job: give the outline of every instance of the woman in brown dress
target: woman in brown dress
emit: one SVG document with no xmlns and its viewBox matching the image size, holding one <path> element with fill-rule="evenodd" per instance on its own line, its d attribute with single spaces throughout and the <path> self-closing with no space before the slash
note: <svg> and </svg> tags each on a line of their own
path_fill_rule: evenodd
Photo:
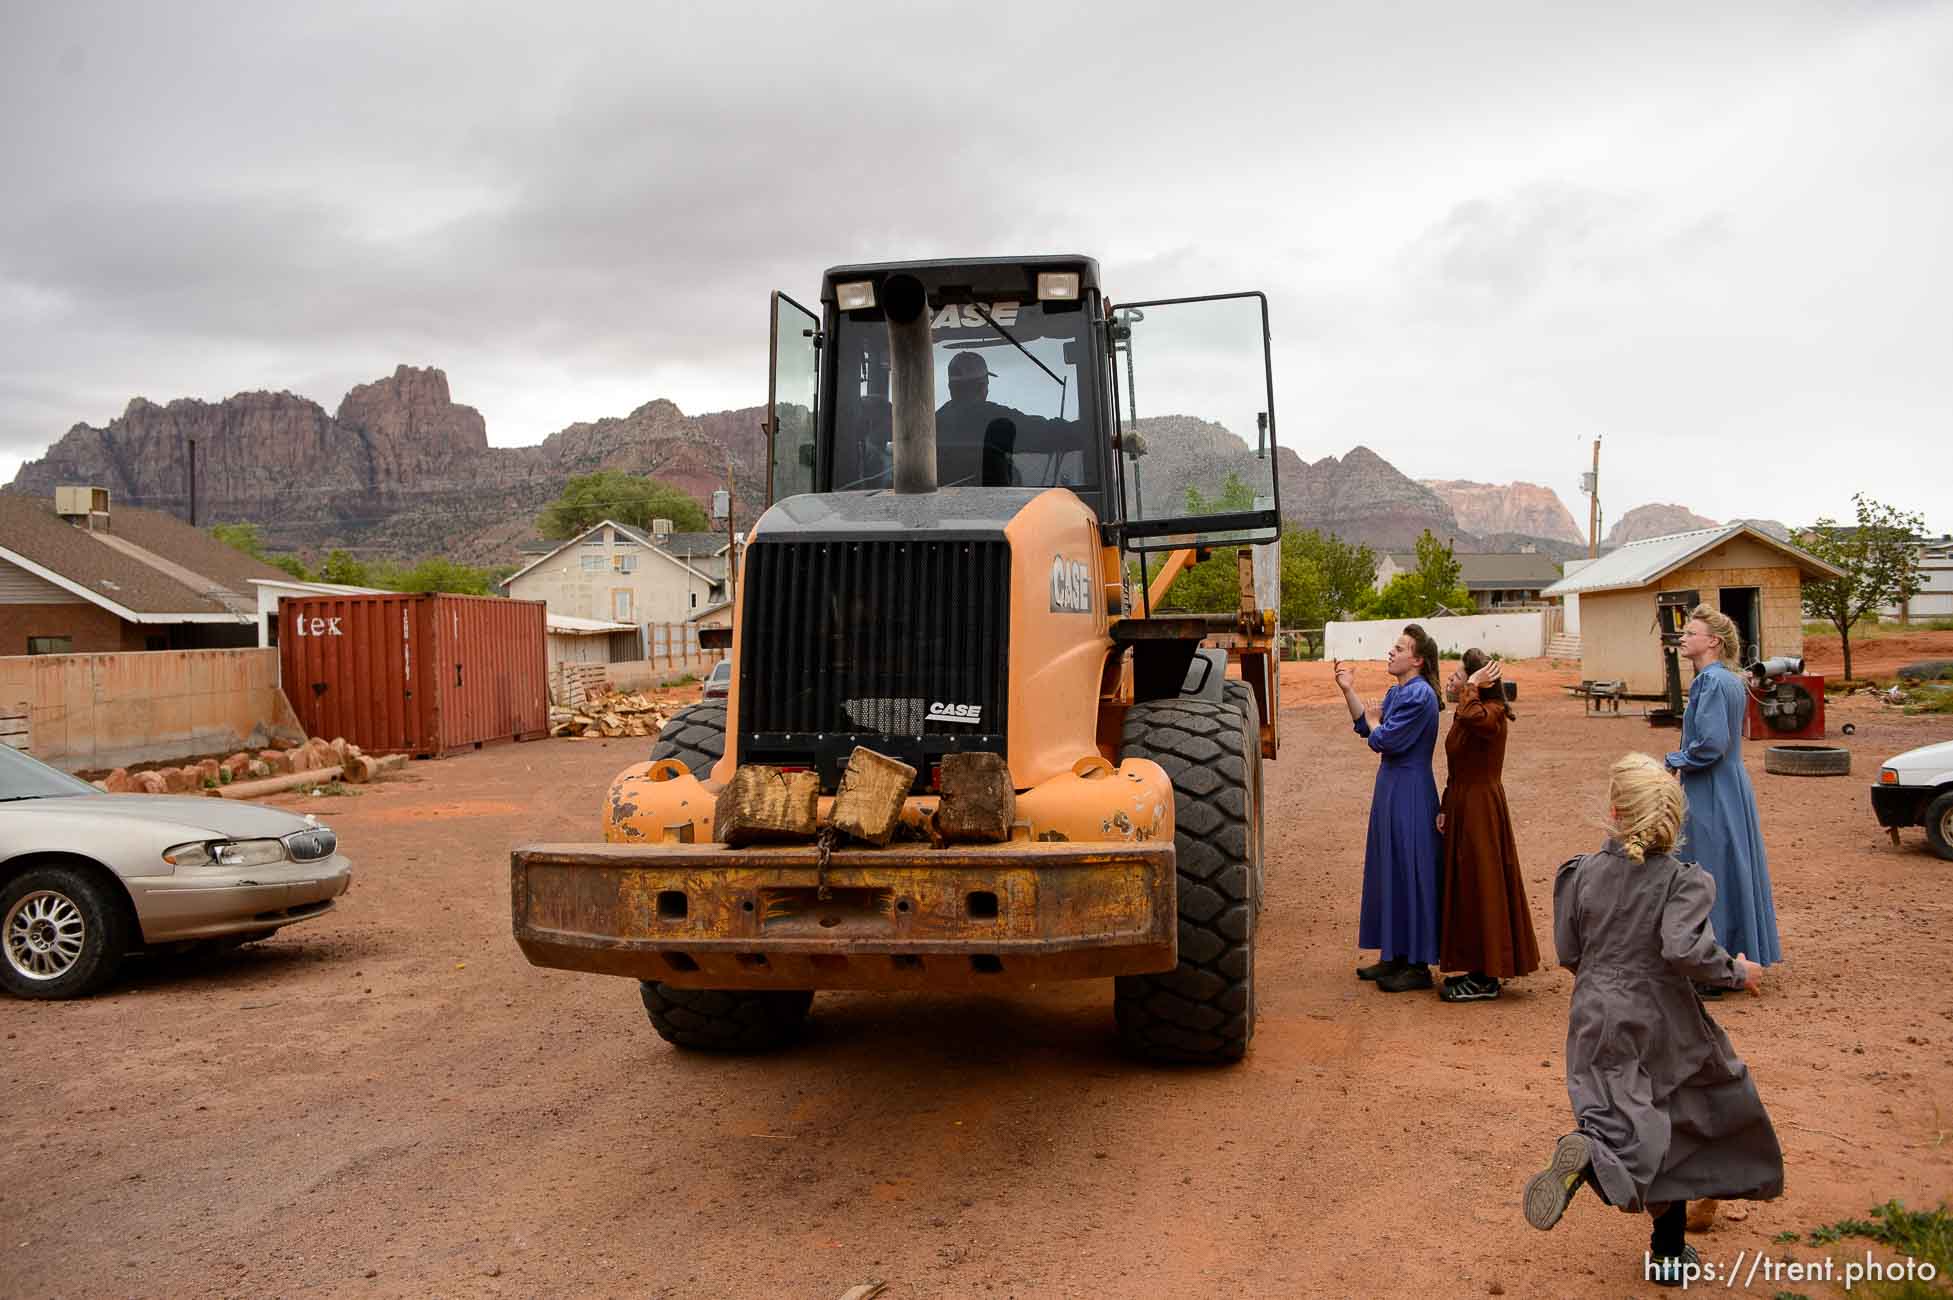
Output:
<svg viewBox="0 0 1953 1300">
<path fill-rule="evenodd" d="M 1450 682 L 1459 703 L 1445 743 L 1448 777 L 1437 822 L 1443 835 L 1441 911 L 1441 969 L 1465 973 L 1444 979 L 1439 997 L 1450 1002 L 1491 1000 L 1500 996 L 1501 980 L 1532 973 L 1540 963 L 1502 780 L 1508 725 L 1514 715 L 1505 699 L 1500 665 L 1477 648 L 1468 650 Z"/>
</svg>

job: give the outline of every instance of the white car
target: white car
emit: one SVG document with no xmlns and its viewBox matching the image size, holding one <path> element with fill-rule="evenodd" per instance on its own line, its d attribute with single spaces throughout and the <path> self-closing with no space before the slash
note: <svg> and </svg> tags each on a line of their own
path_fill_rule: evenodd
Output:
<svg viewBox="0 0 1953 1300">
<path fill-rule="evenodd" d="M 1939 857 L 1953 861 L 1953 740 L 1909 750 L 1885 761 L 1872 788 L 1872 803 L 1880 825 L 1888 829 L 1896 843 L 1900 827 L 1924 826 L 1929 845 Z"/>
<path fill-rule="evenodd" d="M 0 988 L 18 997 L 50 999 L 85 996 L 109 983 L 126 952 L 195 944 L 217 949 L 257 940 L 329 910 L 350 885 L 351 869 L 330 829 L 290 813 L 237 801 L 190 796 L 110 794 L 0 744 Z"/>
</svg>

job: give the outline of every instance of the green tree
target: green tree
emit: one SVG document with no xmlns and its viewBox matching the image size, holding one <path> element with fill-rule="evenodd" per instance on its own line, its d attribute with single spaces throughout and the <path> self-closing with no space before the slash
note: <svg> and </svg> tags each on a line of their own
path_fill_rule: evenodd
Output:
<svg viewBox="0 0 1953 1300">
<path fill-rule="evenodd" d="M 355 586 L 375 586 L 370 567 L 365 563 L 355 559 L 347 552 L 340 548 L 329 551 L 318 573 L 319 581 L 332 584 Z"/>
<path fill-rule="evenodd" d="M 305 582 L 314 581 L 313 576 L 299 555 L 288 553 L 281 553 L 265 557 L 266 562 L 276 568 L 280 569 L 298 581 Z"/>
<path fill-rule="evenodd" d="M 1255 509 L 1254 490 L 1234 471 L 1229 471 L 1224 478 L 1219 496 L 1209 498 L 1194 484 L 1187 484 L 1185 513 L 1192 515 L 1245 512 Z"/>
<path fill-rule="evenodd" d="M 1428 599 L 1433 610 L 1442 605 L 1458 608 L 1470 606 L 1470 595 L 1466 592 L 1462 601 L 1448 598 L 1463 592 L 1460 581 L 1462 567 L 1455 558 L 1453 546 L 1439 542 L 1427 527 L 1420 535 L 1415 546 L 1417 564 L 1414 575 L 1422 592 Z"/>
<path fill-rule="evenodd" d="M 654 519 L 669 518 L 677 531 L 709 531 L 712 525 L 701 506 L 684 490 L 660 480 L 612 470 L 604 470 L 571 478 L 560 496 L 543 509 L 535 524 L 543 537 L 561 541 L 575 536 L 607 518 L 638 529 L 649 529 Z"/>
<path fill-rule="evenodd" d="M 259 529 L 255 523 L 244 522 L 214 524 L 208 530 L 212 537 L 261 561 L 266 561 L 267 557 Z"/>
<path fill-rule="evenodd" d="M 1285 627 L 1316 628 L 1341 618 L 1359 608 L 1372 589 L 1376 564 L 1374 552 L 1367 546 L 1347 543 L 1334 535 L 1287 526 L 1282 538 L 1284 603 L 1282 618 Z M 1300 593 L 1306 590 L 1314 592 L 1308 603 L 1297 603 L 1291 613 L 1291 585 Z"/>
<path fill-rule="evenodd" d="M 420 593 L 431 592 L 471 595 L 498 595 L 494 587 L 490 570 L 463 565 L 443 557 L 426 557 L 410 568 L 389 570 L 374 576 L 380 580 L 374 583 L 395 591 Z"/>
<path fill-rule="evenodd" d="M 1853 496 L 1857 525 L 1841 526 L 1826 516 L 1794 536 L 1798 546 L 1844 572 L 1841 578 L 1802 584 L 1802 600 L 1806 615 L 1831 621 L 1840 634 L 1845 678 L 1852 678 L 1850 631 L 1852 625 L 1886 605 L 1907 602 L 1920 588 L 1915 538 L 1924 528 L 1923 517 L 1870 499 L 1860 493 Z"/>
</svg>

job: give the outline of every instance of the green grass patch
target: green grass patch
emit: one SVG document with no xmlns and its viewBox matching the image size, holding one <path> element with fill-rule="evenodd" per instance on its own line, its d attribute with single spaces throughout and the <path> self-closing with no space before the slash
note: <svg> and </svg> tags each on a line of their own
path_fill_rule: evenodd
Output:
<svg viewBox="0 0 1953 1300">
<path fill-rule="evenodd" d="M 1866 1281 L 1853 1288 L 1853 1293 L 1893 1300 L 1942 1300 L 1953 1292 L 1949 1287 L 1949 1275 L 1953 1275 L 1953 1219 L 1944 1200 L 1933 1210 L 1909 1211 L 1895 1198 L 1870 1209 L 1867 1219 L 1845 1219 L 1810 1230 L 1807 1243 L 1813 1246 L 1834 1246 L 1848 1239 L 1865 1239 L 1885 1246 L 1902 1261 L 1907 1258 L 1922 1266 L 1931 1264 L 1934 1280 Z"/>
</svg>

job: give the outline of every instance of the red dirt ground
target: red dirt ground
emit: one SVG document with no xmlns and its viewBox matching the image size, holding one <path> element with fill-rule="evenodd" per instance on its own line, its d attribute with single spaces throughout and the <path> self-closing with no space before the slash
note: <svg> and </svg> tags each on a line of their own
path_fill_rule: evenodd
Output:
<svg viewBox="0 0 1953 1300">
<path fill-rule="evenodd" d="M 1120 1056 L 1105 983 L 1053 986 L 1018 997 L 821 994 L 807 1043 L 769 1059 L 682 1055 L 654 1036 L 628 982 L 529 968 L 509 938 L 507 853 L 512 842 L 594 838 L 600 790 L 646 742 L 546 741 L 409 767 L 409 775 L 344 798 L 286 799 L 335 825 L 358 874 L 338 911 L 221 960 L 139 960 L 105 996 L 66 1005 L 0 1001 L 0 1129 L 0 1292 L 10 1296 L 145 1295 L 835 1297 L 866 1279 L 887 1279 L 889 1297 L 1342 1295 L 1552 1297 L 1659 1293 L 1635 1281 L 1647 1225 L 1583 1196 L 1551 1235 L 1524 1225 L 1517 1194 L 1569 1121 L 1561 1066 L 1569 976 L 1553 970 L 1517 982 L 1500 1002 L 1452 1007 L 1427 994 L 1384 995 L 1352 978 L 1364 822 L 1376 763 L 1327 694 L 1327 665 L 1288 664 L 1283 757 L 1269 769 L 1267 904 L 1259 948 L 1260 1029 L 1248 1061 L 1230 1069 L 1153 1069 Z M 1857 722 L 1850 779 L 1768 777 L 1751 749 L 1788 961 L 1769 972 L 1764 997 L 1726 1000 L 1715 1013 L 1752 1067 L 1788 1154 L 1788 1193 L 1697 1241 L 1712 1264 L 1761 1250 L 1802 1259 L 1862 1257 L 1864 1244 L 1778 1246 L 1771 1241 L 1897 1198 L 1929 1206 L 1953 1188 L 1952 865 L 1927 854 L 1916 830 L 1895 848 L 1873 823 L 1865 783 L 1887 754 L 1953 734 L 1953 719 L 1904 717 L 1863 697 L 1832 702 L 1832 720 Z M 1576 672 L 1524 663 L 1507 779 L 1542 949 L 1550 952 L 1550 879 L 1558 862 L 1597 844 L 1605 768 L 1622 749 L 1661 750 L 1673 737 L 1634 718 L 1590 719 L 1549 684 Z"/>
</svg>

